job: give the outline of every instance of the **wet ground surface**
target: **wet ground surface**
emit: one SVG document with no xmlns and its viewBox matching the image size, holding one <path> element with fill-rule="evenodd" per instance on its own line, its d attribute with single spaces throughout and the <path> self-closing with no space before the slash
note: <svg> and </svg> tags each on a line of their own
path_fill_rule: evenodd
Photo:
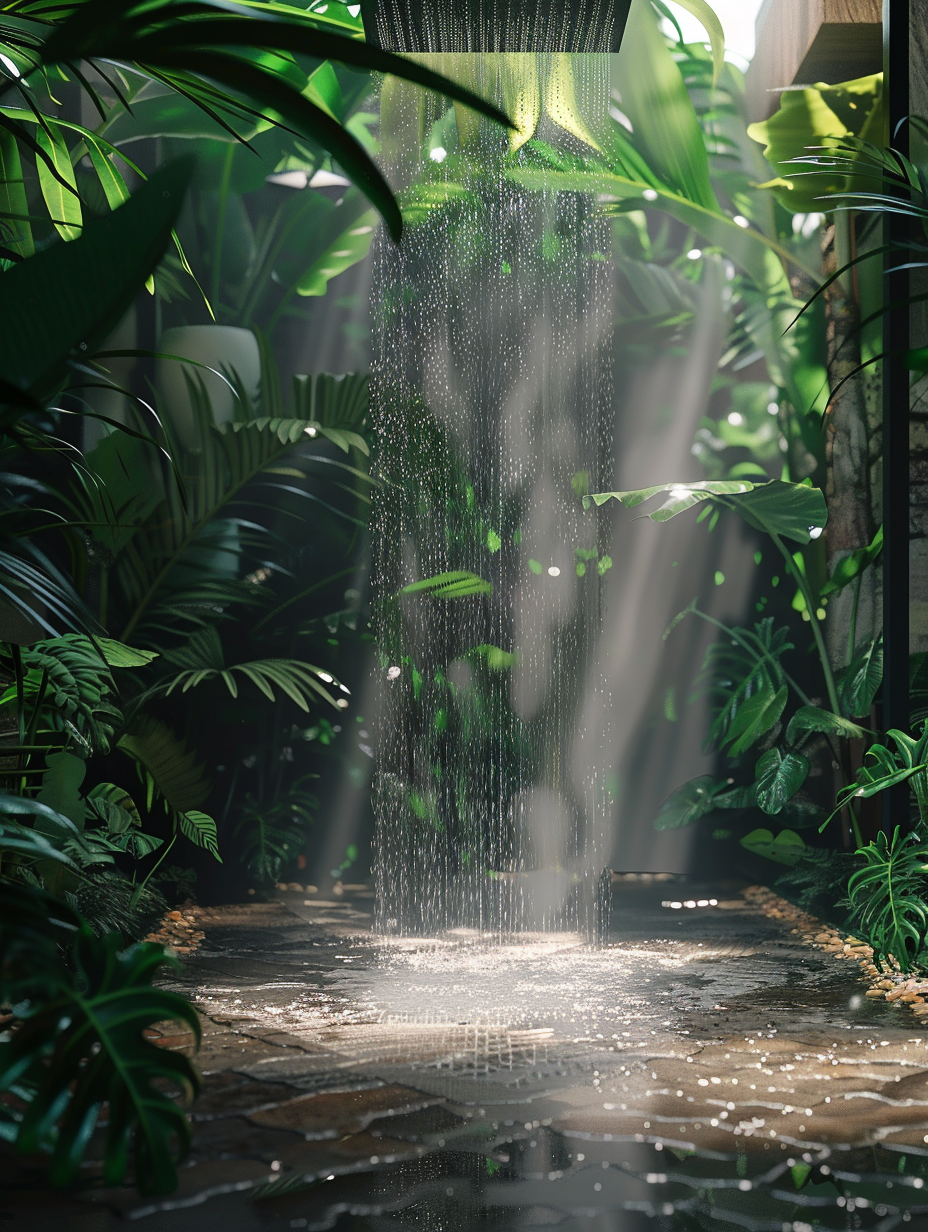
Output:
<svg viewBox="0 0 928 1232">
<path fill-rule="evenodd" d="M 363 890 L 331 899 L 289 893 L 273 904 L 211 909 L 199 916 L 206 940 L 171 985 L 196 1001 L 203 1017 L 203 1094 L 193 1108 L 194 1148 L 176 1193 L 163 1200 L 91 1185 L 81 1197 L 49 1197 L 26 1168 L 5 1166 L 0 1219 L 77 1232 L 114 1232 L 128 1221 L 155 1232 L 320 1228 L 433 1232 L 552 1227 L 586 1232 L 741 1228 L 771 1230 L 928 1228 L 928 1026 L 902 1005 L 867 999 L 857 966 L 810 948 L 726 887 L 634 882 L 616 885 L 610 943 L 595 951 L 570 936 L 534 936 L 504 947 L 469 934 L 422 941 L 377 941 L 372 935 L 372 896 Z M 188 1040 L 167 1034 L 164 1045 L 184 1048 Z M 669 907 L 684 899 L 704 906 Z"/>
</svg>

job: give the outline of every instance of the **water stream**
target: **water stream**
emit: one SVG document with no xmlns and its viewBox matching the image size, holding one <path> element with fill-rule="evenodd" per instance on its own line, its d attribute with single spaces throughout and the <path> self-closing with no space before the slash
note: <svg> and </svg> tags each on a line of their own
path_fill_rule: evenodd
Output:
<svg viewBox="0 0 928 1232">
<path fill-rule="evenodd" d="M 595 659 L 603 588 L 611 563 L 596 514 L 584 512 L 580 497 L 606 484 L 612 470 L 611 234 L 590 193 L 531 192 L 506 177 L 507 136 L 483 122 L 453 133 L 447 119 L 397 89 L 383 102 L 384 147 L 394 180 L 404 181 L 422 161 L 422 131 L 432 121 L 430 172 L 413 180 L 408 191 L 417 208 L 399 248 L 385 240 L 379 248 L 374 289 L 377 335 L 373 413 L 378 436 L 381 486 L 375 516 L 375 572 L 383 691 L 376 792 L 379 925 L 387 934 L 464 927 L 502 935 L 521 930 L 569 929 L 595 939 L 599 929 L 609 773 L 610 705 Z M 569 71 L 575 94 L 604 115 L 608 101 L 607 56 L 453 56 L 456 74 L 492 96 L 507 72 L 537 86 Z M 568 151 L 581 143 L 549 118 L 541 121 L 538 136 Z M 585 730 L 582 717 L 594 699 L 595 731 Z"/>
</svg>

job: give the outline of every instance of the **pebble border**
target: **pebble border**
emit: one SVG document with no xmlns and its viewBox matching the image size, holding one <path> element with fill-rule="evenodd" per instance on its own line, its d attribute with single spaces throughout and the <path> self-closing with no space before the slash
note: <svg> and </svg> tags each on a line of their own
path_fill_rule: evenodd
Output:
<svg viewBox="0 0 928 1232">
<path fill-rule="evenodd" d="M 764 886 L 754 885 L 741 890 L 741 897 L 770 918 L 782 920 L 793 925 L 790 932 L 805 943 L 837 958 L 856 960 L 868 985 L 865 996 L 871 999 L 880 999 L 907 1005 L 919 1019 L 928 1017 L 928 976 L 907 974 L 900 971 L 895 960 L 883 960 L 878 967 L 874 960 L 874 951 L 868 944 L 852 935 L 842 936 L 839 930 L 829 926 Z"/>
<path fill-rule="evenodd" d="M 189 902 L 178 908 L 168 911 L 162 918 L 158 927 L 143 938 L 144 941 L 163 945 L 168 952 L 177 955 L 189 956 L 196 952 L 206 935 L 200 927 L 202 909 Z"/>
</svg>

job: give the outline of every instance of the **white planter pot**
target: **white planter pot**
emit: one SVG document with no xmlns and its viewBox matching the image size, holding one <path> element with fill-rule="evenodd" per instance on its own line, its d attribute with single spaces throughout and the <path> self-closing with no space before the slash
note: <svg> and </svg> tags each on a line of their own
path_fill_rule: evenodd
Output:
<svg viewBox="0 0 928 1232">
<path fill-rule="evenodd" d="M 177 327 L 164 331 L 157 346 L 158 353 L 192 360 L 214 371 L 207 371 L 202 367 L 166 359 L 157 360 L 155 383 L 164 414 L 183 445 L 189 449 L 195 446 L 194 414 L 185 372 L 193 379 L 202 381 L 211 404 L 214 422 L 218 425 L 232 421 L 235 416 L 235 397 L 228 383 L 216 373 L 235 374 L 251 397 L 257 394 L 260 381 L 260 354 L 256 336 L 244 328 L 215 325 Z"/>
</svg>

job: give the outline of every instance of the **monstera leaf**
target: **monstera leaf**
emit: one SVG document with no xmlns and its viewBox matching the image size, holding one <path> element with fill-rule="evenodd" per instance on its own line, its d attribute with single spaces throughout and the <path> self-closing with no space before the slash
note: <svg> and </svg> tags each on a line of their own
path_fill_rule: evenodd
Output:
<svg viewBox="0 0 928 1232">
<path fill-rule="evenodd" d="M 200 1081 L 188 1057 L 151 1044 L 142 1032 L 154 1023 L 170 1018 L 188 1025 L 199 1042 L 199 1022 L 193 1007 L 176 994 L 151 987 L 153 977 L 166 958 L 161 946 L 141 945 L 122 951 L 117 934 L 94 939 L 85 922 L 63 903 L 32 887 L 6 886 L 0 900 L 0 939 L 5 959 L 0 978 L 0 997 L 17 1005 L 18 1026 L 0 1046 L 0 1089 L 17 1097 L 0 1104 L 0 1133 L 24 1154 L 48 1153 L 50 1182 L 66 1186 L 77 1177 L 88 1142 L 106 1106 L 104 1181 L 111 1186 L 123 1182 L 132 1158 L 136 1183 L 145 1192 L 167 1192 L 176 1186 L 174 1140 L 184 1153 L 190 1142 L 190 1127 L 184 1111 L 163 1087 L 196 1094 Z M 58 942 L 71 941 L 74 973 L 61 961 Z"/>
<path fill-rule="evenodd" d="M 873 947 L 877 958 L 891 953 L 903 971 L 907 971 L 922 952 L 928 927 L 928 906 L 925 901 L 928 884 L 928 853 L 923 836 L 915 832 L 902 835 L 897 825 L 890 840 L 885 833 L 878 834 L 876 840 L 856 853 L 866 862 L 850 878 L 848 888 L 853 920 Z"/>
</svg>

